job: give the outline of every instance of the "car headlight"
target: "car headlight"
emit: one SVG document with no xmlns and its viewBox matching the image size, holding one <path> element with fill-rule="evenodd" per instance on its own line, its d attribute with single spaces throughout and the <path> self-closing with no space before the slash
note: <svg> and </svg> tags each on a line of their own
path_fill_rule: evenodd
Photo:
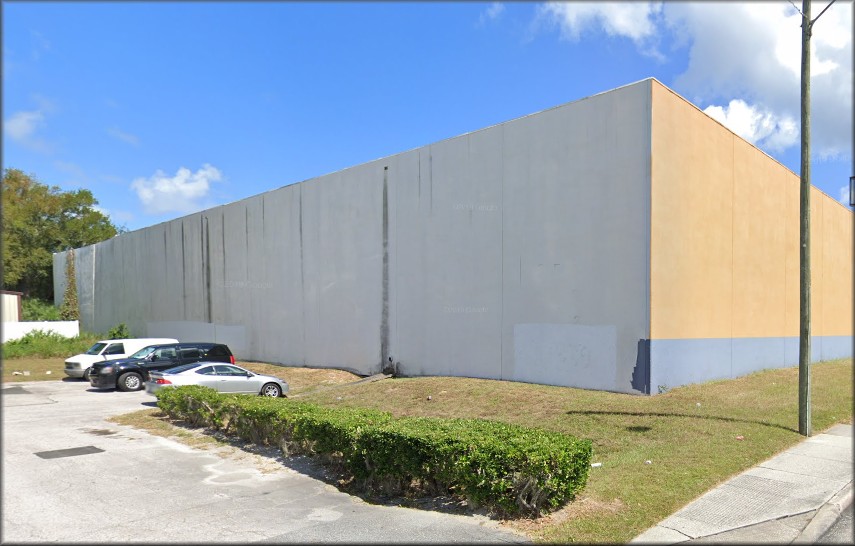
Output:
<svg viewBox="0 0 855 546">
<path fill-rule="evenodd" d="M 100 369 L 100 373 L 103 374 L 108 374 L 113 372 L 113 367 L 111 366 L 105 366 Z"/>
</svg>

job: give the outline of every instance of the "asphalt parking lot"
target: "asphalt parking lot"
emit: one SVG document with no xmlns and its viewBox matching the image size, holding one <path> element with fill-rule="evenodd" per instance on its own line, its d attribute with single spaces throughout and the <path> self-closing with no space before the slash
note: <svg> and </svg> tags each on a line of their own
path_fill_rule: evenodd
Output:
<svg viewBox="0 0 855 546">
<path fill-rule="evenodd" d="M 529 541 L 486 518 L 370 504 L 271 459 L 248 453 L 239 458 L 222 456 L 106 421 L 106 417 L 152 407 L 154 398 L 144 392 L 95 391 L 82 381 L 50 381 L 2 384 L 3 424 L 3 511 L 2 542 L 265 542 L 269 543 L 322 542 L 443 543 L 451 542 L 524 543 Z"/>
</svg>

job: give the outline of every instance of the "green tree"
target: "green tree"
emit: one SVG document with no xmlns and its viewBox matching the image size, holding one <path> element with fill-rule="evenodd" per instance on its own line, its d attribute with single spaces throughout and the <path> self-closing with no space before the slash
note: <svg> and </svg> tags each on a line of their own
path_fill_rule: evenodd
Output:
<svg viewBox="0 0 855 546">
<path fill-rule="evenodd" d="M 36 297 L 48 300 L 53 300 L 52 253 L 88 245 L 108 239 L 120 232 L 109 218 L 95 208 L 98 202 L 89 190 L 62 191 L 59 187 L 42 184 L 33 176 L 16 169 L 5 169 L 2 178 L 2 245 L 3 266 L 2 281 L 4 289 L 23 292 L 26 297 Z"/>
</svg>

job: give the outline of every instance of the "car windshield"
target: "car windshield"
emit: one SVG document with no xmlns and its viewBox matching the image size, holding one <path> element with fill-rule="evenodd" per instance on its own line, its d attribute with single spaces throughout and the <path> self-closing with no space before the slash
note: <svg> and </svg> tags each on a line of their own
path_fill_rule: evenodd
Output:
<svg viewBox="0 0 855 546">
<path fill-rule="evenodd" d="M 171 368 L 164 370 L 164 373 L 168 373 L 173 374 L 179 373 L 195 368 L 202 364 L 198 362 L 193 362 L 195 363 L 190 363 L 181 365 Z"/>
<path fill-rule="evenodd" d="M 141 359 L 144 358 L 153 352 L 157 348 L 153 346 L 149 346 L 142 349 L 131 355 L 129 358 Z"/>
<path fill-rule="evenodd" d="M 105 343 L 95 343 L 90 349 L 85 352 L 85 354 L 90 355 L 98 355 L 105 348 L 107 344 Z"/>
</svg>

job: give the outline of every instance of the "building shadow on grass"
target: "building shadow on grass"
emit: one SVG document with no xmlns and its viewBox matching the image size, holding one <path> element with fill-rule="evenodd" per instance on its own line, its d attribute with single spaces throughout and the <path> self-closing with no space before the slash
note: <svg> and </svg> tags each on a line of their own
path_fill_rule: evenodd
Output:
<svg viewBox="0 0 855 546">
<path fill-rule="evenodd" d="M 576 411 L 568 411 L 565 415 L 590 415 L 617 416 L 640 417 L 675 417 L 695 419 L 702 419 L 751 424 L 754 424 L 798 433 L 798 429 L 764 421 L 748 419 L 706 415 L 679 413 L 653 412 L 606 411 L 592 410 L 580 410 Z M 645 432 L 651 429 L 646 427 L 633 426 L 626 429 L 635 432 Z"/>
</svg>

